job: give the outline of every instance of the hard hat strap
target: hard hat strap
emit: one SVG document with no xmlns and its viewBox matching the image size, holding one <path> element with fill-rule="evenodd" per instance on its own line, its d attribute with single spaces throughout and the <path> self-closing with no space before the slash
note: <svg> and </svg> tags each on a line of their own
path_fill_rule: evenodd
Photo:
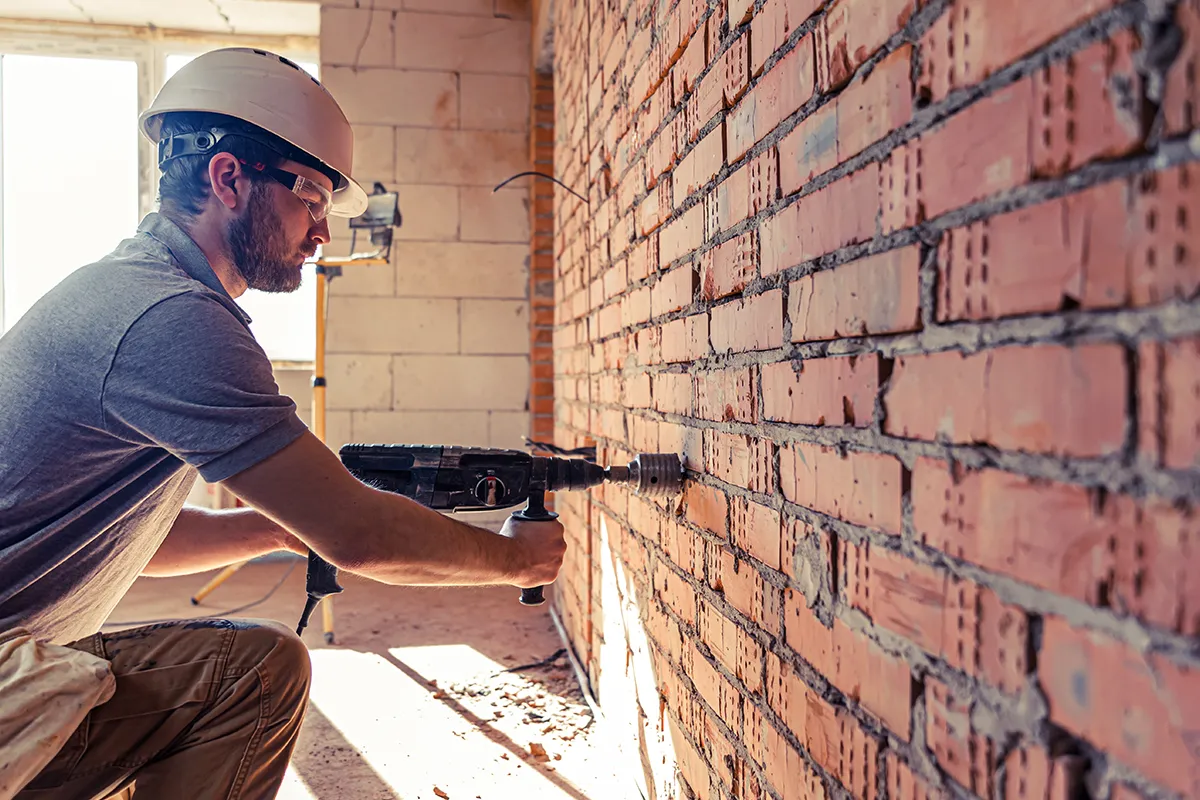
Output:
<svg viewBox="0 0 1200 800">
<path fill-rule="evenodd" d="M 160 170 L 169 161 L 180 157 L 192 155 L 206 155 L 216 152 L 217 145 L 224 137 L 232 135 L 246 139 L 267 148 L 285 158 L 310 166 L 327 175 L 331 180 L 336 188 L 345 181 L 341 175 L 316 158 L 298 149 L 290 147 L 285 151 L 278 146 L 283 142 L 274 142 L 263 136 L 257 136 L 252 132 L 213 127 L 207 130 L 181 133 L 163 136 L 158 143 L 158 157 Z"/>
</svg>

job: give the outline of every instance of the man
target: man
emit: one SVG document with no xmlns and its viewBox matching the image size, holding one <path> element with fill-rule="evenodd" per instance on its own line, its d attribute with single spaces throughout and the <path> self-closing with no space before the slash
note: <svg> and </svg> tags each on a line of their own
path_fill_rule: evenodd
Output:
<svg viewBox="0 0 1200 800">
<path fill-rule="evenodd" d="M 555 580 L 566 548 L 560 524 L 510 522 L 499 535 L 452 520 L 400 496 L 377 491 L 357 481 L 297 418 L 293 402 L 278 393 L 269 361 L 248 330 L 248 319 L 233 300 L 248 288 L 287 292 L 299 286 L 301 262 L 329 239 L 326 214 L 354 216 L 365 210 L 366 194 L 351 176 L 352 132 L 337 103 L 320 84 L 287 60 L 256 49 L 228 49 L 201 55 L 173 76 L 141 119 L 142 131 L 160 148 L 160 213 L 147 215 L 136 234 L 99 262 L 76 271 L 31 309 L 0 342 L 0 633 L 19 628 L 109 660 L 118 681 L 114 698 L 97 707 L 18 798 L 102 798 L 133 784 L 139 798 L 273 798 L 283 776 L 306 707 L 309 661 L 301 641 L 283 625 L 209 620 L 163 624 L 107 635 L 95 633 L 138 575 L 174 575 L 205 570 L 279 550 L 315 551 L 342 569 L 391 584 L 545 584 Z M 182 507 L 196 472 L 209 482 L 221 482 L 253 507 L 221 514 Z M 104 186 L 92 186 L 85 201 L 104 203 Z"/>
</svg>

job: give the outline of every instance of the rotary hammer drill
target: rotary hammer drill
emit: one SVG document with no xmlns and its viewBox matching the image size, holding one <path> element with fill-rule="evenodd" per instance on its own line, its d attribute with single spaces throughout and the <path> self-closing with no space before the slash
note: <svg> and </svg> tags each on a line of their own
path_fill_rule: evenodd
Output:
<svg viewBox="0 0 1200 800">
<path fill-rule="evenodd" d="M 640 494 L 651 496 L 676 495 L 681 489 L 684 465 L 677 454 L 639 454 L 626 466 L 602 467 L 586 460 L 536 456 L 522 451 L 451 446 L 377 445 L 349 444 L 339 450 L 341 461 L 356 478 L 378 489 L 404 495 L 431 509 L 455 512 L 489 511 L 527 504 L 512 515 L 518 519 L 536 521 L 552 520 L 558 516 L 545 508 L 544 494 L 549 491 L 582 490 L 607 482 L 629 484 Z M 335 567 L 310 550 L 306 582 L 307 601 L 296 633 L 302 633 L 314 608 L 324 596 L 341 592 Z M 522 589 L 520 603 L 536 606 L 544 601 L 542 586 Z"/>
</svg>

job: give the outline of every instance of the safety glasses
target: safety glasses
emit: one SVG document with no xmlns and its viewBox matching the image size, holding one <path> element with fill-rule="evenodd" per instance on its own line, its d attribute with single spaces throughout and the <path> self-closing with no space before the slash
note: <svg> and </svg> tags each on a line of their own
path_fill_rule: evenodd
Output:
<svg viewBox="0 0 1200 800">
<path fill-rule="evenodd" d="M 297 196 L 306 206 L 315 224 L 319 223 L 327 217 L 332 203 L 332 193 L 323 186 L 301 175 L 280 169 L 268 167 L 260 163 L 250 164 L 242 160 L 243 164 L 275 180 Z"/>
</svg>

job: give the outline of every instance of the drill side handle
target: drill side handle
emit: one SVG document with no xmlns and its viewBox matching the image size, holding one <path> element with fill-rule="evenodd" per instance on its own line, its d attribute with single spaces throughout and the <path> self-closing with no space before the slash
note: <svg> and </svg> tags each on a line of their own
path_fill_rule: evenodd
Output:
<svg viewBox="0 0 1200 800">
<path fill-rule="evenodd" d="M 558 515 L 546 509 L 544 491 L 537 489 L 531 489 L 529 496 L 527 506 L 511 515 L 516 519 L 530 521 L 547 521 L 557 519 Z M 521 604 L 532 606 L 541 605 L 544 601 L 543 586 L 522 588 L 520 599 Z"/>
<path fill-rule="evenodd" d="M 306 591 L 308 596 L 305 607 L 298 625 L 297 634 L 301 634 L 307 625 L 312 612 L 323 598 L 331 594 L 339 593 L 344 590 L 337 582 L 337 568 L 322 558 L 313 551 L 309 549 L 306 579 Z"/>
</svg>

